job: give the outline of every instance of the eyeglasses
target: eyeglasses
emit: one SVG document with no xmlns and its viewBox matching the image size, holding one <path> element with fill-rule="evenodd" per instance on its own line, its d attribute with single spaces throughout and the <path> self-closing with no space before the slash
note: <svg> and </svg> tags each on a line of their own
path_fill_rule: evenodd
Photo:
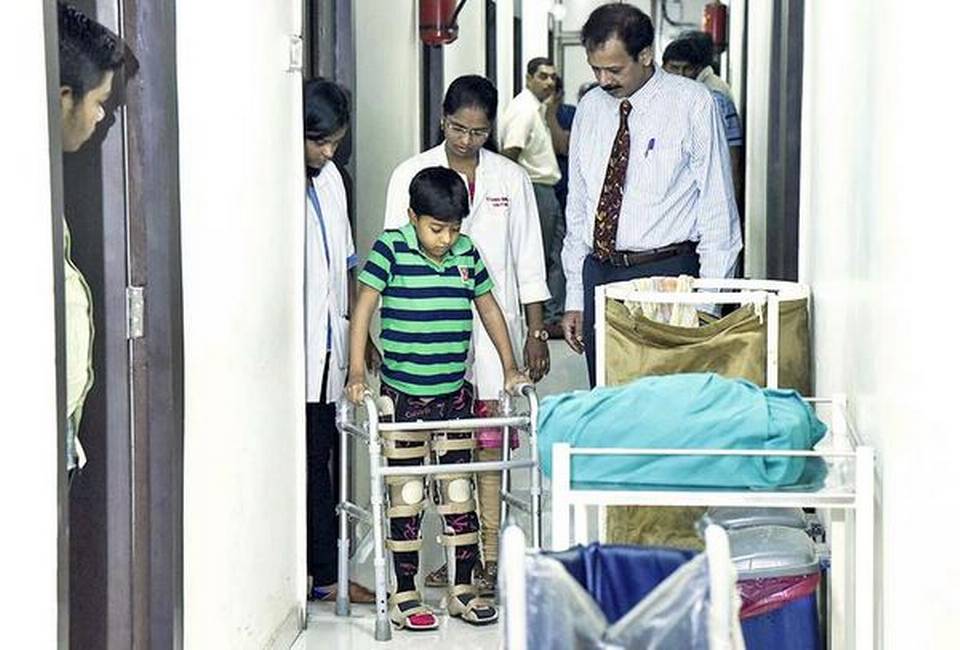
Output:
<svg viewBox="0 0 960 650">
<path fill-rule="evenodd" d="M 491 130 L 490 128 L 485 128 L 481 129 L 477 128 L 471 129 L 449 120 L 444 120 L 445 129 L 447 129 L 453 134 L 457 136 L 466 136 L 472 139 L 481 139 L 485 140 L 490 134 Z"/>
</svg>

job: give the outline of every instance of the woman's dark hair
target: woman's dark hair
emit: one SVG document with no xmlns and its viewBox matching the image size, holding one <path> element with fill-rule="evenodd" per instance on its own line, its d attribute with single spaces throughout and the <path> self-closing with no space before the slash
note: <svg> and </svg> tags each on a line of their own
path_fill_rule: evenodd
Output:
<svg viewBox="0 0 960 650">
<path fill-rule="evenodd" d="M 349 100 L 346 90 L 334 82 L 321 78 L 317 78 L 304 81 L 303 90 L 303 114 L 305 134 L 312 139 L 319 139 L 327 137 L 339 130 L 348 124 L 350 117 Z"/>
<path fill-rule="evenodd" d="M 483 110 L 491 124 L 495 119 L 497 111 L 498 95 L 496 88 L 488 79 L 477 75 L 465 75 L 457 78 L 451 83 L 446 92 L 442 106 L 444 115 L 451 115 L 464 107 L 474 107 Z"/>
<path fill-rule="evenodd" d="M 82 99 L 89 91 L 99 86 L 103 81 L 106 73 L 120 69 L 124 63 L 124 50 L 122 42 L 119 37 L 99 23 L 91 19 L 78 9 L 64 2 L 58 2 L 59 57 L 60 75 L 60 85 L 67 87 L 71 90 L 76 100 Z"/>
<path fill-rule="evenodd" d="M 640 52 L 653 44 L 654 30 L 650 18 L 637 7 L 626 4 L 607 4 L 599 7 L 591 13 L 581 31 L 581 42 L 588 52 L 592 52 L 614 37 L 622 41 L 628 54 L 636 61 Z"/>
<path fill-rule="evenodd" d="M 436 166 L 423 169 L 414 176 L 409 187 L 410 209 L 418 216 L 425 215 L 447 223 L 462 221 L 469 213 L 469 201 L 467 188 L 462 178 L 454 171 L 446 167 Z"/>
<path fill-rule="evenodd" d="M 455 79 L 449 86 L 444 97 L 442 108 L 444 116 L 449 116 L 463 108 L 472 107 L 478 108 L 484 112 L 491 125 L 491 136 L 487 138 L 483 147 L 496 153 L 497 149 L 494 135 L 496 131 L 495 123 L 498 103 L 498 93 L 494 84 L 487 79 L 477 75 L 464 75 Z M 437 143 L 442 142 L 443 138 L 442 134 L 438 134 Z"/>
</svg>

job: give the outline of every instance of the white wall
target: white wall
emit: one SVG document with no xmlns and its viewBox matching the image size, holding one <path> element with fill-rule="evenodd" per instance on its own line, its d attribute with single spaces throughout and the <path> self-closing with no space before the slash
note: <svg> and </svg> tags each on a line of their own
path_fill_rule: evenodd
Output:
<svg viewBox="0 0 960 650">
<path fill-rule="evenodd" d="M 0 511 L 3 515 L 5 533 L 0 538 L 0 601 L 3 607 L 0 648 L 57 648 L 57 491 L 58 425 L 55 362 L 54 287 L 54 243 L 47 105 L 47 76 L 43 24 L 43 2 L 17 2 L 5 7 L 5 23 L 8 27 L 0 41 L 0 74 L 15 91 L 17 100 L 0 102 L 0 121 L 6 126 L 0 158 L 4 219 L 0 220 L 0 267 L 6 311 L 0 327 L 0 356 L 3 360 L 4 377 L 0 382 L 0 400 L 6 432 L 3 469 L 0 473 Z"/>
<path fill-rule="evenodd" d="M 772 37 L 773 4 L 771 0 L 756 0 L 747 3 L 747 58 L 745 128 L 746 151 L 745 196 L 745 269 L 747 277 L 761 278 L 766 277 L 766 223 L 769 110 L 770 90 L 770 61 Z"/>
<path fill-rule="evenodd" d="M 297 1 L 212 3 L 183 0 L 177 2 L 177 31 L 185 361 L 184 606 L 185 647 L 189 650 L 263 648 L 273 643 L 290 645 L 301 619 L 306 593 L 305 571 L 304 392 L 302 261 L 304 223 L 301 74 L 288 72 L 288 35 L 300 33 L 300 7 Z"/>
<path fill-rule="evenodd" d="M 453 43 L 443 47 L 444 55 L 444 88 L 448 87 L 453 80 L 463 75 L 473 74 L 482 76 L 486 76 L 486 18 L 485 3 L 475 0 L 466 3 L 458 18 L 459 30 L 458 39 Z"/>
<path fill-rule="evenodd" d="M 391 172 L 397 164 L 420 151 L 421 90 L 420 75 L 420 43 L 418 33 L 418 3 L 413 0 L 390 0 L 390 11 L 385 11 L 383 3 L 366 1 L 354 3 L 356 46 L 356 87 L 354 147 L 356 163 L 356 244 L 361 258 L 365 259 L 375 238 L 382 232 L 386 187 Z"/>
<path fill-rule="evenodd" d="M 960 637 L 960 610 L 956 590 L 960 580 L 960 558 L 956 550 L 956 466 L 960 451 L 956 414 L 957 354 L 953 340 L 952 281 L 956 275 L 955 248 L 960 232 L 956 197 L 958 136 L 955 127 L 955 92 L 935 66 L 917 65 L 917 52 L 924 61 L 950 61 L 954 50 L 951 39 L 931 39 L 925 32 L 905 29 L 901 4 L 888 0 L 806 4 L 801 222 L 801 278 L 813 284 L 817 393 L 843 390 L 850 394 L 856 425 L 879 447 L 882 494 L 878 534 L 882 555 L 877 593 L 882 595 L 882 648 L 955 648 Z M 941 5 L 937 15 L 941 25 L 956 24 L 960 9 Z"/>
<path fill-rule="evenodd" d="M 497 0 L 496 23 L 496 74 L 500 116 L 502 114 L 509 102 L 515 96 L 514 87 L 514 26 L 513 19 L 514 15 L 513 2 L 506 0 Z"/>
<path fill-rule="evenodd" d="M 521 40 L 522 54 L 520 62 L 525 75 L 527 62 L 536 57 L 547 57 L 549 50 L 549 10 L 553 4 L 553 0 L 523 0 L 522 9 L 522 27 Z"/>
</svg>

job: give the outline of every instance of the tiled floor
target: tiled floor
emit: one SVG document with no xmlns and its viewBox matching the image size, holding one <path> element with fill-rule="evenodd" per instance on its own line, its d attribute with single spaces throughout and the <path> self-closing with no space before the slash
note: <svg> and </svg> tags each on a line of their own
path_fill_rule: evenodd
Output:
<svg viewBox="0 0 960 650">
<path fill-rule="evenodd" d="M 445 648 L 449 650 L 494 650 L 499 647 L 500 633 L 499 624 L 477 627 L 440 615 L 440 629 L 426 632 L 393 631 L 393 639 L 388 643 L 380 643 L 374 640 L 373 633 L 374 614 L 372 606 L 353 606 L 353 613 L 348 619 L 335 616 L 332 604 L 309 604 L 308 611 L 308 627 L 293 646 L 293 650 L 365 650 L 369 648 L 388 648 L 392 650 L 405 650 L 433 648 Z M 439 603 L 433 600 L 429 603 L 436 607 Z"/>
<path fill-rule="evenodd" d="M 293 646 L 293 650 L 361 650 L 385 647 L 395 650 L 438 648 L 450 650 L 493 650 L 500 646 L 500 625 L 475 627 L 442 615 L 440 628 L 436 631 L 415 633 L 395 630 L 390 644 L 377 643 L 373 637 L 374 612 L 372 606 L 355 606 L 349 619 L 335 616 L 332 604 L 308 603 L 308 626 Z M 551 341 L 552 372 L 538 386 L 539 397 L 586 387 L 586 370 L 584 358 L 575 354 L 561 341 Z M 429 544 L 425 544 L 423 561 L 426 568 L 431 570 L 440 560 L 439 554 L 434 552 Z M 357 568 L 355 579 L 371 587 L 369 563 Z M 438 608 L 441 590 L 427 590 L 428 605 Z M 425 521 L 424 538 L 431 539 L 430 526 L 440 526 L 429 515 Z M 544 516 L 544 530 L 549 531 L 549 517 Z M 545 515 L 548 502 L 545 498 Z M 517 487 L 523 487 L 519 480 Z"/>
</svg>

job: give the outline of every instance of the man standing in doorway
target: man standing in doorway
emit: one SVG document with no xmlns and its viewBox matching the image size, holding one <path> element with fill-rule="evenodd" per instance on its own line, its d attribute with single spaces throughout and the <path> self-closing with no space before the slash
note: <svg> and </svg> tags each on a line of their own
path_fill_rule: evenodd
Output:
<svg viewBox="0 0 960 650">
<path fill-rule="evenodd" d="M 562 211 L 554 189 L 561 177 L 554 141 L 566 140 L 567 136 L 557 121 L 556 70 L 551 60 L 537 56 L 527 64 L 526 88 L 509 103 L 501 120 L 499 135 L 501 153 L 517 162 L 525 169 L 533 184 L 546 261 L 547 283 L 552 297 L 546 304 L 545 322 L 548 328 L 556 326 L 562 315 L 563 305 L 562 297 L 565 283 L 560 255 L 561 242 L 565 231 Z"/>
<path fill-rule="evenodd" d="M 591 386 L 596 385 L 594 290 L 597 285 L 642 277 L 688 275 L 710 277 L 731 276 L 741 247 L 741 236 L 723 127 L 707 87 L 656 68 L 653 61 L 653 26 L 648 16 L 631 4 L 606 4 L 593 11 L 582 29 L 581 40 L 600 87 L 586 94 L 578 107 L 571 135 L 567 230 L 562 255 L 567 282 L 566 307 L 563 324 L 565 340 L 577 353 L 586 351 Z"/>
<path fill-rule="evenodd" d="M 358 265 L 348 216 L 346 195 L 340 174 L 332 159 L 349 126 L 349 105 L 346 93 L 338 84 L 322 79 L 312 79 L 303 84 L 306 180 L 305 267 L 304 295 L 305 299 L 306 375 L 307 497 L 308 516 L 307 535 L 308 572 L 314 581 L 308 597 L 330 602 L 336 599 L 338 522 L 336 512 L 339 489 L 339 438 L 335 422 L 336 406 L 346 382 L 350 292 L 349 272 Z M 364 603 L 375 602 L 373 593 L 358 584 L 350 582 L 350 601 Z"/>
<path fill-rule="evenodd" d="M 122 41 L 108 29 L 71 5 L 59 1 L 58 10 L 61 128 L 63 153 L 72 153 L 84 146 L 93 135 L 98 125 L 107 115 L 106 109 L 113 87 L 115 73 L 121 72 L 124 64 L 124 50 Z M 94 331 L 92 294 L 89 285 L 71 257 L 71 237 L 68 223 L 64 217 L 64 276 L 66 355 L 66 467 L 71 477 L 85 464 L 86 459 L 78 434 L 85 400 L 93 384 L 93 355 Z"/>
</svg>

